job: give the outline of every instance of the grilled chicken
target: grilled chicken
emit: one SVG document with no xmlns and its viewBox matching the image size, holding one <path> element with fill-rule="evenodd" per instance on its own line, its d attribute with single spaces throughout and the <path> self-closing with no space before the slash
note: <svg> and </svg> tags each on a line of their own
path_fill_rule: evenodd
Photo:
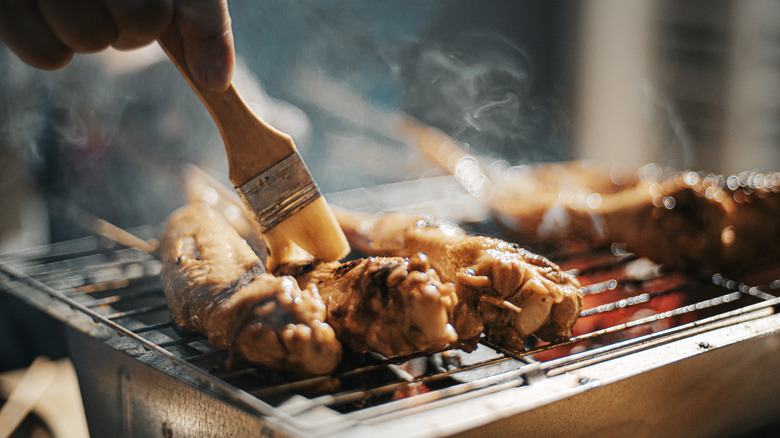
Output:
<svg viewBox="0 0 780 438">
<path fill-rule="evenodd" d="M 458 304 L 453 284 L 441 282 L 423 256 L 361 259 L 344 263 L 318 263 L 308 267 L 301 265 L 283 265 L 298 276 L 268 274 L 258 257 L 220 213 L 204 204 L 190 204 L 171 215 L 161 247 L 163 285 L 173 320 L 179 328 L 205 334 L 214 346 L 239 354 L 254 362 L 303 375 L 325 374 L 335 369 L 340 359 L 341 341 L 358 352 L 372 351 L 391 357 L 421 352 L 432 353 L 459 346 L 469 350 L 475 347 L 482 326 L 475 327 L 471 337 L 460 339 L 450 322 Z"/>
<path fill-rule="evenodd" d="M 299 284 L 315 284 L 319 290 L 327 307 L 327 320 L 343 343 L 356 351 L 375 351 L 387 357 L 406 355 L 418 352 L 433 353 L 452 347 L 459 342 L 458 335 L 450 322 L 458 300 L 452 283 L 443 284 L 429 265 L 424 255 L 416 255 L 408 259 L 399 257 L 374 257 L 342 263 L 337 262 L 321 264 L 305 274 L 298 276 Z M 469 343 L 464 340 L 459 344 L 468 344 L 466 348 L 474 348 L 476 338 Z"/>
<path fill-rule="evenodd" d="M 342 348 L 332 328 L 325 322 L 326 308 L 315 286 L 300 288 L 294 278 L 287 276 L 276 276 L 266 273 L 258 257 L 221 215 L 204 204 L 190 204 L 176 211 L 170 218 L 160 249 L 163 266 L 161 275 L 165 294 L 173 320 L 180 329 L 204 334 L 212 345 L 243 356 L 253 362 L 303 375 L 325 374 L 334 370 L 340 361 Z"/>
<path fill-rule="evenodd" d="M 550 244 L 559 246 L 576 239 L 598 246 L 603 243 L 622 242 L 631 251 L 673 268 L 709 273 L 743 267 L 750 264 L 780 257 L 780 221 L 780 173 L 770 174 L 745 173 L 731 176 L 710 175 L 689 171 L 684 172 L 664 171 L 657 166 L 604 168 L 593 163 L 572 162 L 532 166 L 500 176 L 493 184 L 488 201 L 499 218 L 519 234 L 519 238 L 531 244 Z"/>
<path fill-rule="evenodd" d="M 454 223 L 433 221 L 429 218 L 400 214 L 386 214 L 373 219 L 338 210 L 337 216 L 353 248 L 376 256 L 412 256 L 419 253 L 426 254 L 430 264 L 439 274 L 443 281 L 454 282 L 460 303 L 471 310 L 457 314 L 452 323 L 459 334 L 467 332 L 463 327 L 474 326 L 473 322 L 463 323 L 457 316 L 479 316 L 488 339 L 508 348 L 520 349 L 525 338 L 533 333 L 544 340 L 553 341 L 570 337 L 572 327 L 579 315 L 582 303 L 582 298 L 576 278 L 564 272 L 547 259 L 508 242 L 493 238 L 467 235 Z"/>
</svg>

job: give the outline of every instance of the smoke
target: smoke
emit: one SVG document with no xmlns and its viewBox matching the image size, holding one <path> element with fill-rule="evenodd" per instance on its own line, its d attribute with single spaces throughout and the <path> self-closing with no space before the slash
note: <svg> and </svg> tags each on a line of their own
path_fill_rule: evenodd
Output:
<svg viewBox="0 0 780 438">
<path fill-rule="evenodd" d="M 44 117 L 41 111 L 42 105 L 42 96 L 46 94 L 45 85 L 42 93 L 30 92 L 31 87 L 39 86 L 40 75 L 17 60 L 0 43 L 0 106 L 0 253 L 46 243 L 48 238 L 48 223 L 45 217 L 46 207 L 34 191 L 34 178 L 30 170 L 30 163 L 37 161 L 35 145 L 44 125 Z"/>
<path fill-rule="evenodd" d="M 681 169 L 690 168 L 695 165 L 696 158 L 692 138 L 686 126 L 684 121 L 672 99 L 663 96 L 661 92 L 648 84 L 642 89 L 644 106 L 643 110 L 648 122 L 650 136 L 649 141 L 654 153 L 652 160 L 658 163 L 669 167 Z"/>
<path fill-rule="evenodd" d="M 401 105 L 415 117 L 442 129 L 457 140 L 468 145 L 474 154 L 508 160 L 514 163 L 558 159 L 565 154 L 564 144 L 568 135 L 568 122 L 562 107 L 552 96 L 541 96 L 535 93 L 533 62 L 525 50 L 512 41 L 496 33 L 481 31 L 461 35 L 449 43 L 423 42 L 414 48 L 404 79 L 405 89 Z"/>
<path fill-rule="evenodd" d="M 135 64 L 136 57 L 145 58 L 145 51 L 121 53 L 111 51 L 89 56 L 77 56 L 66 68 L 53 72 L 40 71 L 26 65 L 0 46 L 0 56 L 6 61 L 2 65 L 0 123 L 2 166 L 23 175 L 34 192 L 27 195 L 53 200 L 49 211 L 52 240 L 62 240 L 92 234 L 78 223 L 64 216 L 55 203 L 70 203 L 91 214 L 125 228 L 161 222 L 184 200 L 179 184 L 180 171 L 184 163 L 207 163 L 218 166 L 224 153 L 216 128 L 194 94 L 172 65 L 163 57 Z M 0 184 L 17 182 L 5 171 Z"/>
<path fill-rule="evenodd" d="M 0 152 L 7 163 L 17 160 L 27 161 L 34 158 L 34 144 L 42 129 L 45 117 L 42 110 L 48 93 L 48 85 L 40 72 L 25 65 L 10 53 L 4 46 L 0 43 L 0 73 L 3 77 L 0 81 Z"/>
</svg>

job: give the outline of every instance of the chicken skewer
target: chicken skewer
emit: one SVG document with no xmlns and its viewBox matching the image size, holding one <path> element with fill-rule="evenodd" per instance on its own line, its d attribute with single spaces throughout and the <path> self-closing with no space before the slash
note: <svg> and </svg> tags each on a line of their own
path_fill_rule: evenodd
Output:
<svg viewBox="0 0 780 438">
<path fill-rule="evenodd" d="M 578 317 L 582 306 L 582 296 L 576 279 L 545 258 L 510 243 L 493 238 L 467 235 L 456 224 L 444 221 L 437 222 L 425 217 L 401 214 L 387 214 L 376 217 L 363 216 L 337 209 L 336 215 L 353 248 L 376 256 L 411 256 L 421 253 L 426 255 L 431 265 L 445 281 L 453 282 L 460 302 L 480 317 L 488 339 L 510 349 L 521 349 L 524 339 L 532 334 L 550 342 L 570 337 L 572 328 Z M 453 323 L 457 332 L 462 330 L 456 317 Z"/>
<path fill-rule="evenodd" d="M 473 350 L 479 333 L 461 341 L 450 322 L 458 301 L 451 283 L 442 283 L 423 257 L 370 258 L 343 263 L 334 262 L 309 265 L 294 265 L 299 271 L 297 278 L 287 275 L 276 276 L 266 273 L 259 258 L 220 213 L 204 204 L 191 204 L 180 209 L 171 216 L 161 247 L 163 285 L 174 322 L 180 328 L 205 334 L 213 345 L 241 355 L 254 362 L 303 375 L 324 374 L 334 370 L 340 358 L 340 340 L 358 352 L 375 351 L 389 358 L 418 352 L 433 353 L 458 346 Z"/>
<path fill-rule="evenodd" d="M 536 239 L 549 244 L 561 244 L 561 236 L 579 234 L 581 239 L 590 239 L 593 244 L 621 242 L 631 251 L 673 268 L 709 275 L 716 271 L 738 269 L 780 257 L 780 248 L 776 243 L 780 237 L 780 182 L 780 173 L 769 174 L 713 175 L 690 171 L 670 171 L 653 164 L 642 166 L 603 167 L 593 163 L 571 162 L 536 166 L 506 176 L 501 186 L 510 189 L 495 192 L 491 207 L 503 218 L 515 218 L 512 227 L 528 239 Z M 522 206 L 522 189 L 530 179 L 539 181 L 538 199 L 547 201 L 533 212 Z M 534 233 L 532 217 L 550 217 L 555 215 L 564 220 L 559 222 L 558 233 Z M 570 193 L 568 200 L 563 193 Z"/>
<path fill-rule="evenodd" d="M 337 332 L 338 337 L 357 351 L 376 351 L 388 357 L 421 352 L 431 353 L 454 347 L 470 350 L 474 348 L 482 330 L 479 318 L 462 315 L 467 309 L 458 303 L 451 284 L 442 284 L 437 274 L 431 270 L 424 257 L 400 258 L 373 258 L 341 264 L 337 262 L 315 264 L 311 255 L 292 247 L 287 252 L 267 259 L 266 268 L 278 275 L 283 273 L 295 276 L 302 287 L 312 282 L 317 285 L 328 307 L 328 321 Z M 263 237 L 256 228 L 249 225 L 246 212 L 234 194 L 207 173 L 194 166 L 190 166 L 185 176 L 184 183 L 190 203 L 204 202 L 224 213 L 229 222 L 260 256 L 264 257 Z M 462 324 L 457 334 L 450 323 L 456 313 Z"/>
<path fill-rule="evenodd" d="M 326 310 L 316 287 L 300 288 L 294 278 L 287 276 L 277 277 L 267 273 L 256 254 L 220 214 L 204 204 L 190 204 L 174 212 L 170 219 L 160 247 L 160 255 L 163 265 L 161 276 L 164 290 L 173 321 L 179 328 L 204 334 L 212 345 L 243 356 L 253 362 L 302 375 L 317 375 L 332 372 L 340 361 L 342 348 L 331 327 L 325 322 Z"/>
<path fill-rule="evenodd" d="M 286 273 L 297 277 L 301 285 L 314 282 L 318 285 L 328 308 L 328 320 L 337 332 L 340 339 L 357 351 L 376 351 L 388 357 L 420 352 L 432 353 L 443 350 L 445 346 L 472 351 L 483 331 L 481 321 L 470 309 L 458 302 L 451 286 L 443 285 L 435 272 L 425 267 L 427 262 L 417 257 L 410 260 L 398 257 L 382 259 L 373 258 L 359 262 L 318 264 L 314 268 L 312 256 L 296 247 L 270 258 L 265 252 L 264 237 L 249 222 L 247 213 L 234 194 L 203 170 L 191 164 L 183 180 L 190 202 L 204 202 L 224 213 L 230 223 L 260 256 L 265 261 L 266 269 L 277 274 Z M 385 300 L 383 312 L 371 311 L 371 299 L 378 288 Z M 456 319 L 460 324 L 454 338 L 452 325 L 447 324 Z M 331 277 L 337 274 L 341 276 L 349 272 L 344 279 Z M 405 279 L 410 274 L 416 277 L 414 281 Z M 363 320 L 364 324 L 354 324 L 357 319 Z M 441 320 L 443 314 L 449 321 Z M 304 278 L 299 274 L 305 270 Z"/>
</svg>

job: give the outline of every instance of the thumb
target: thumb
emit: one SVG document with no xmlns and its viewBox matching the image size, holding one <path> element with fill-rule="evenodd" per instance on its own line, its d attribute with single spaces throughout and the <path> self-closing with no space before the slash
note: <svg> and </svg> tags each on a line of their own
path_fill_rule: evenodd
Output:
<svg viewBox="0 0 780 438">
<path fill-rule="evenodd" d="M 235 49 L 230 16 L 228 11 L 227 0 L 190 0 L 177 2 L 177 7 L 175 15 L 183 40 L 185 59 L 195 81 L 212 91 L 225 91 L 230 84 L 235 63 Z"/>
</svg>

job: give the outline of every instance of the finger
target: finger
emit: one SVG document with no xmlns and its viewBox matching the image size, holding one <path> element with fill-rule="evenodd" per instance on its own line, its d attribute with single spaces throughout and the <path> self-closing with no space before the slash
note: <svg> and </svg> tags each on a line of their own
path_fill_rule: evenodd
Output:
<svg viewBox="0 0 780 438">
<path fill-rule="evenodd" d="M 63 67 L 69 63 L 73 56 L 73 51 L 59 40 L 41 15 L 36 2 L 23 0 L 21 1 L 0 1 L 0 37 L 10 49 L 23 61 L 38 68 L 49 70 L 53 70 Z"/>
<path fill-rule="evenodd" d="M 179 26 L 184 42 L 185 59 L 195 80 L 207 88 L 216 91 L 224 91 L 230 84 L 235 63 L 235 50 L 230 18 L 226 0 L 191 0 L 178 2 L 175 17 Z"/>
<path fill-rule="evenodd" d="M 92 53 L 105 49 L 116 40 L 118 32 L 108 11 L 100 0 L 71 0 L 66 2 L 61 0 L 37 0 L 41 14 L 56 36 L 75 53 Z"/>
<path fill-rule="evenodd" d="M 118 36 L 111 46 L 121 50 L 127 50 L 141 47 L 155 41 L 170 25 L 173 15 L 173 0 L 105 0 L 105 5 L 117 28 Z"/>
</svg>

